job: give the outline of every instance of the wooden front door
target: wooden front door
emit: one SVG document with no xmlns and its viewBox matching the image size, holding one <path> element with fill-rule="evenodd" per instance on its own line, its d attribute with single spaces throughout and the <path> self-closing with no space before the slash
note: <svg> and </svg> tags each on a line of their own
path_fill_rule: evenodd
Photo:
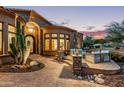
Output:
<svg viewBox="0 0 124 93">
<path fill-rule="evenodd" d="M 32 53 L 36 52 L 34 51 L 34 47 L 35 45 L 33 36 L 26 36 L 25 40 L 26 42 L 26 47 L 29 48 L 30 48 L 31 53 Z"/>
</svg>

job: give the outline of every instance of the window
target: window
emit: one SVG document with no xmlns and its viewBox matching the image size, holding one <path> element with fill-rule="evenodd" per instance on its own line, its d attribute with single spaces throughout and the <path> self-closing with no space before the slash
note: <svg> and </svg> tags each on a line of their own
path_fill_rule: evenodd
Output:
<svg viewBox="0 0 124 93">
<path fill-rule="evenodd" d="M 66 39 L 69 39 L 69 35 L 66 35 Z"/>
<path fill-rule="evenodd" d="M 44 40 L 45 44 L 45 49 L 46 51 L 50 50 L 50 34 L 48 33 L 46 33 L 44 38 L 45 42 Z"/>
<path fill-rule="evenodd" d="M 1 22 L 0 25 L 0 30 L 2 30 L 2 26 L 3 27 Z"/>
<path fill-rule="evenodd" d="M 13 26 L 9 25 L 8 26 L 8 31 L 11 32 L 15 33 L 15 28 Z"/>
<path fill-rule="evenodd" d="M 49 38 L 50 36 L 50 34 L 45 34 L 45 38 Z"/>
<path fill-rule="evenodd" d="M 60 50 L 65 50 L 64 45 L 65 47 L 64 39 L 60 39 Z"/>
<path fill-rule="evenodd" d="M 52 38 L 57 38 L 57 34 L 52 34 Z"/>
<path fill-rule="evenodd" d="M 8 51 L 10 51 L 10 43 L 12 43 L 12 39 L 13 37 L 16 41 L 16 32 L 14 27 L 10 25 L 8 25 Z"/>
<path fill-rule="evenodd" d="M 49 50 L 49 46 L 50 42 L 49 44 L 49 39 L 45 39 L 45 50 Z"/>
<path fill-rule="evenodd" d="M 60 34 L 60 38 L 64 38 L 64 34 Z"/>
<path fill-rule="evenodd" d="M 57 44 L 58 46 L 57 42 L 57 39 L 52 39 L 52 50 L 57 50 Z"/>
<path fill-rule="evenodd" d="M 69 50 L 70 48 L 69 44 L 70 46 L 69 41 L 69 40 L 66 40 L 66 50 Z"/>
<path fill-rule="evenodd" d="M 69 50 L 70 48 L 69 37 L 69 35 L 64 36 L 66 37 L 66 50 Z"/>
<path fill-rule="evenodd" d="M 58 35 L 56 34 L 52 34 L 52 50 L 57 50 L 58 43 L 56 42 L 58 42 L 57 39 Z"/>
<path fill-rule="evenodd" d="M 0 25 L 0 54 L 2 54 L 2 48 L 3 42 L 1 41 L 3 41 L 2 39 L 3 35 L 2 37 L 2 32 L 3 28 L 2 30 L 3 26 L 1 22 Z"/>
<path fill-rule="evenodd" d="M 0 31 L 0 54 L 2 54 L 2 44 L 3 46 L 2 37 L 2 31 Z"/>
</svg>

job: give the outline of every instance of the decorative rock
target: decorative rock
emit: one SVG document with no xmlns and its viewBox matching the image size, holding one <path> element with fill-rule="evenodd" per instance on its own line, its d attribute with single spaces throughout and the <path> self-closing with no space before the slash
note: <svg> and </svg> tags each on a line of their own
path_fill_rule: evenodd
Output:
<svg viewBox="0 0 124 93">
<path fill-rule="evenodd" d="M 88 78 L 86 74 L 85 79 L 87 79 Z"/>
<path fill-rule="evenodd" d="M 81 80 L 83 79 L 82 76 L 78 76 L 77 78 Z"/>
<path fill-rule="evenodd" d="M 91 79 L 94 80 L 96 78 L 92 75 L 91 74 Z"/>
<path fill-rule="evenodd" d="M 96 77 L 95 80 L 95 82 L 99 84 L 103 84 L 105 82 L 104 79 L 103 79 Z"/>
<path fill-rule="evenodd" d="M 104 76 L 104 74 L 98 74 L 99 79 L 100 78 L 103 78 Z"/>
<path fill-rule="evenodd" d="M 40 62 L 36 61 L 31 61 L 30 64 L 30 66 L 40 66 Z"/>
<path fill-rule="evenodd" d="M 82 76 L 82 80 L 86 79 L 84 78 L 86 77 Z"/>
<path fill-rule="evenodd" d="M 95 83 L 93 82 L 95 81 L 91 80 L 88 82 Z"/>
<path fill-rule="evenodd" d="M 87 79 L 90 80 L 91 80 L 91 79 L 90 75 L 87 75 Z"/>
<path fill-rule="evenodd" d="M 96 73 L 95 75 L 94 73 L 94 77 L 97 77 Z"/>
</svg>

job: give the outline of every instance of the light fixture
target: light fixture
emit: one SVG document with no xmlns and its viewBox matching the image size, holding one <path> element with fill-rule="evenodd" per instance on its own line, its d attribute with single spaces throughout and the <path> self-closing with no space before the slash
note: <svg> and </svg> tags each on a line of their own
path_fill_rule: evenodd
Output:
<svg viewBox="0 0 124 93">
<path fill-rule="evenodd" d="M 30 28 L 27 30 L 31 33 L 34 31 L 32 30 L 34 29 Z"/>
</svg>

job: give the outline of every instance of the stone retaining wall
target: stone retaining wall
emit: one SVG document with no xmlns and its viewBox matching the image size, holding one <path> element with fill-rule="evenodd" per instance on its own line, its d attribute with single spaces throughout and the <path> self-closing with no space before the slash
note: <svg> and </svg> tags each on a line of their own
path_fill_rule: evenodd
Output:
<svg viewBox="0 0 124 93">
<path fill-rule="evenodd" d="M 106 70 L 96 69 L 92 68 L 82 67 L 82 73 L 85 74 L 115 74 L 120 72 L 120 70 Z"/>
</svg>

